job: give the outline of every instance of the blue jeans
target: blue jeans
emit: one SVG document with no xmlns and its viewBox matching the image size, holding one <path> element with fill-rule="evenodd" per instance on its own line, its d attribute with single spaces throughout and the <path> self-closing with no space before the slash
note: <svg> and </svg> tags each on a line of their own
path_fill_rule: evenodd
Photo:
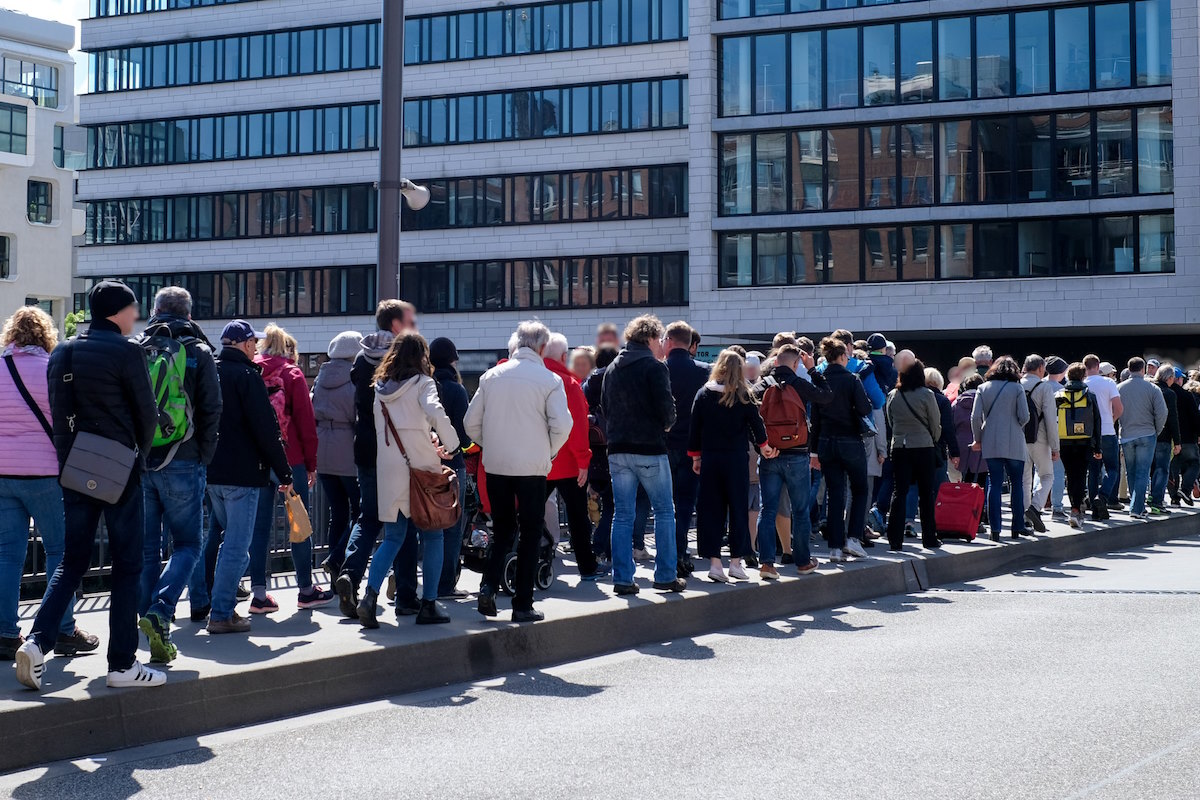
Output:
<svg viewBox="0 0 1200 800">
<path fill-rule="evenodd" d="M 1065 467 L 1061 458 L 1053 462 L 1054 474 L 1054 478 L 1051 491 L 1051 501 L 1052 511 L 1059 512 L 1064 511 L 1064 493 L 1066 489 L 1066 476 Z"/>
<path fill-rule="evenodd" d="M 809 516 L 810 486 L 810 460 L 807 450 L 794 452 L 784 450 L 774 459 L 759 459 L 759 486 L 761 501 L 757 530 L 757 546 L 762 564 L 775 564 L 777 531 L 776 522 L 782 489 L 786 484 L 791 505 L 790 514 L 792 522 L 792 545 L 794 561 L 800 567 L 806 566 L 811 559 L 810 545 L 811 523 Z"/>
<path fill-rule="evenodd" d="M 44 549 L 48 591 L 49 579 L 62 561 L 64 550 L 65 528 L 62 491 L 56 477 L 35 478 L 0 478 L 0 637 L 15 638 L 19 635 L 19 594 L 30 534 L 29 522 L 31 517 L 37 527 Z M 69 635 L 75 630 L 72 602 L 64 611 L 60 632 Z"/>
<path fill-rule="evenodd" d="M 1024 515 L 1025 510 L 1023 481 L 1024 475 L 1024 460 L 997 458 L 988 458 L 988 515 L 992 534 L 998 536 L 1002 529 L 1003 511 L 1003 487 L 1005 473 L 1009 477 L 1012 521 L 1010 532 L 1025 530 Z"/>
<path fill-rule="evenodd" d="M 1122 444 L 1130 496 L 1131 500 L 1130 513 L 1141 514 L 1145 513 L 1145 504 L 1151 468 L 1155 453 L 1156 436 L 1146 436 L 1127 441 Z"/>
<path fill-rule="evenodd" d="M 677 576 L 677 556 L 675 542 L 675 523 L 669 459 L 664 455 L 609 454 L 609 462 L 614 494 L 614 516 L 612 536 L 613 578 L 615 584 L 633 584 L 635 567 L 633 556 L 634 522 L 637 491 L 640 485 L 645 490 L 655 515 L 656 570 L 653 581 L 662 583 L 673 582 Z"/>
<path fill-rule="evenodd" d="M 218 621 L 230 620 L 234 612 L 237 588 L 250 560 L 250 547 L 255 531 L 255 522 L 258 515 L 261 495 L 268 492 L 271 488 L 210 485 L 207 490 L 211 502 L 210 537 L 215 536 L 214 527 L 224 530 L 224 538 L 218 552 L 212 587 L 210 620 Z"/>
<path fill-rule="evenodd" d="M 466 513 L 460 515 L 458 523 L 444 531 L 443 542 L 443 557 L 437 595 L 446 596 L 455 590 L 464 531 L 466 523 Z M 460 508 L 462 507 L 466 484 L 466 467 L 461 465 L 455 468 L 458 479 Z M 423 564 L 424 575 L 428 575 L 429 564 Z M 423 535 L 424 541 L 429 541 L 428 535 Z"/>
<path fill-rule="evenodd" d="M 1169 441 L 1165 442 L 1159 441 L 1155 445 L 1151 474 L 1150 502 L 1153 507 L 1163 507 L 1173 454 L 1173 444 Z"/>
<path fill-rule="evenodd" d="M 371 561 L 368 576 L 368 586 L 378 592 L 382 586 L 406 538 L 416 538 L 419 534 L 423 547 L 423 568 L 422 599 L 427 601 L 436 600 L 444 561 L 443 530 L 419 531 L 413 523 L 399 513 L 397 521 L 383 523 L 384 537 Z"/>
<path fill-rule="evenodd" d="M 144 557 L 140 585 L 139 615 L 152 612 L 168 622 L 173 615 L 180 596 L 191 576 L 200 555 L 202 535 L 202 508 L 206 482 L 206 468 L 195 461 L 174 460 L 160 471 L 148 471 L 143 478 L 144 527 Z M 171 555 L 165 568 L 162 567 L 164 531 L 169 531 L 171 538 Z"/>
<path fill-rule="evenodd" d="M 1120 447 L 1118 443 L 1118 437 L 1114 435 L 1102 435 L 1101 440 L 1102 461 L 1091 460 L 1089 472 L 1088 493 L 1090 498 L 1102 497 L 1106 500 L 1114 503 L 1118 501 L 1117 492 L 1120 476 Z"/>
<path fill-rule="evenodd" d="M 375 468 L 359 466 L 358 470 L 361 504 L 361 512 L 357 522 L 351 531 L 342 571 L 347 573 L 356 586 L 360 583 L 382 529 L 382 524 L 379 520 L 377 472 Z M 393 563 L 393 572 L 397 586 L 397 602 L 412 606 L 416 599 L 416 570 L 418 537 L 406 537 Z"/>
<path fill-rule="evenodd" d="M 273 483 L 261 494 L 250 553 L 250 574 L 252 587 L 267 587 L 267 564 L 272 537 L 274 532 L 277 504 L 281 499 L 277 484 Z M 312 574 L 312 542 L 311 537 L 303 542 L 290 544 L 297 584 L 301 592 L 310 590 L 313 585 Z M 310 510 L 310 499 L 306 468 L 303 464 L 291 466 L 294 478 L 293 487 L 306 508 Z"/>
</svg>

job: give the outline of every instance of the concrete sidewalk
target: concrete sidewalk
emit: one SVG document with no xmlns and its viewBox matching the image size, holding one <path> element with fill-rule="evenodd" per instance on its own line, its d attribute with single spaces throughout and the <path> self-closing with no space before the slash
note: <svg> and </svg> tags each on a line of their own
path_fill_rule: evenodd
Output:
<svg viewBox="0 0 1200 800">
<path fill-rule="evenodd" d="M 639 567 L 640 596 L 614 597 L 610 582 L 581 585 L 568 559 L 559 559 L 554 587 L 536 597 L 547 621 L 521 627 L 508 622 L 508 602 L 502 598 L 499 621 L 487 621 L 474 611 L 474 599 L 446 603 L 453 620 L 450 625 L 417 627 L 409 617 L 397 620 L 389 605 L 381 615 L 382 628 L 370 632 L 339 615 L 336 604 L 307 612 L 296 609 L 296 589 L 285 584 L 272 590 L 282 609 L 273 615 L 254 617 L 251 635 L 208 636 L 202 625 L 188 622 L 186 600 L 179 605 L 180 623 L 173 635 L 181 656 L 169 666 L 167 687 L 151 690 L 111 690 L 105 687 L 106 595 L 87 597 L 78 616 L 80 625 L 102 637 L 100 652 L 72 659 L 49 657 L 41 694 L 23 689 L 12 674 L 0 684 L 0 729 L 5 746 L 0 749 L 0 771 L 200 733 L 591 656 L 800 612 L 974 579 L 1003 572 L 1200 533 L 1200 514 L 1181 512 L 1147 523 L 1132 523 L 1120 513 L 1108 524 L 1090 524 L 1082 533 L 1057 524 L 1035 541 L 950 542 L 936 554 L 908 545 L 904 554 L 889 554 L 882 543 L 871 550 L 869 560 L 837 566 L 825 562 L 817 573 L 798 577 L 790 566 L 779 583 L 751 582 L 724 586 L 696 577 L 682 596 L 649 591 L 650 569 Z M 462 588 L 476 589 L 479 576 L 464 571 Z M 22 607 L 22 618 L 31 620 L 35 607 Z"/>
</svg>

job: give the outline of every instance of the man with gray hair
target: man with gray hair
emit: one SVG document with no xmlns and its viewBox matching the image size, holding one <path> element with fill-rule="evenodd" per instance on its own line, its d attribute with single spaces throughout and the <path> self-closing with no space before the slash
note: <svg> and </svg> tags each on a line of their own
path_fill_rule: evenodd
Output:
<svg viewBox="0 0 1200 800">
<path fill-rule="evenodd" d="M 1031 354 L 1025 359 L 1021 386 L 1036 412 L 1036 437 L 1033 443 L 1026 438 L 1027 458 L 1024 465 L 1025 519 L 1036 532 L 1045 533 L 1047 529 L 1042 518 L 1042 512 L 1054 482 L 1055 464 L 1059 459 L 1058 411 L 1055 397 L 1060 385 L 1046 380 L 1048 362 L 1038 354 Z M 1038 481 L 1037 489 L 1033 489 L 1034 475 Z"/>
<path fill-rule="evenodd" d="M 206 468 L 215 454 L 222 406 L 222 395 L 211 343 L 191 319 L 192 298 L 188 290 L 173 285 L 159 290 L 154 300 L 153 314 L 140 341 L 147 358 L 160 419 L 142 483 L 144 511 L 144 545 L 139 606 L 139 626 L 149 640 L 152 662 L 165 663 L 174 659 L 178 651 L 170 639 L 170 627 L 181 592 L 188 584 L 200 554 L 202 535 L 202 509 L 206 488 Z M 164 533 L 171 535 L 171 555 L 164 569 L 162 564 Z"/>
<path fill-rule="evenodd" d="M 573 424 L 562 379 L 548 369 L 543 359 L 550 341 L 550 332 L 545 325 L 535 320 L 520 323 L 516 332 L 516 349 L 511 358 L 484 373 L 464 419 L 465 432 L 482 448 L 482 458 L 492 510 L 494 537 L 490 557 L 482 579 L 477 610 L 486 617 L 497 616 L 495 593 L 515 537 L 517 541 L 517 567 L 511 613 L 514 623 L 544 620 L 544 615 L 533 608 L 533 592 L 537 566 L 537 554 L 544 526 L 543 511 L 547 497 L 547 475 L 551 473 L 554 457 L 568 440 Z"/>
<path fill-rule="evenodd" d="M 984 377 L 992 365 L 994 358 L 992 349 L 987 345 L 980 345 L 975 348 L 972 353 L 972 358 L 975 359 L 977 372 Z"/>
</svg>

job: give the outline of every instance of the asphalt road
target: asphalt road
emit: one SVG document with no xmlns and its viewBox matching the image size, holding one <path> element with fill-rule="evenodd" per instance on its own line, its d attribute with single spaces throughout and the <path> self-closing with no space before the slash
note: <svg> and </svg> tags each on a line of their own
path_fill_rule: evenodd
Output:
<svg viewBox="0 0 1200 800">
<path fill-rule="evenodd" d="M 273 800 L 283 797 L 520 798 L 989 798 L 1123 800 L 1200 798 L 1200 537 L 792 618 L 556 667 L 263 725 L 0 776 L 0 795 L 29 799 L 161 797 Z"/>
</svg>

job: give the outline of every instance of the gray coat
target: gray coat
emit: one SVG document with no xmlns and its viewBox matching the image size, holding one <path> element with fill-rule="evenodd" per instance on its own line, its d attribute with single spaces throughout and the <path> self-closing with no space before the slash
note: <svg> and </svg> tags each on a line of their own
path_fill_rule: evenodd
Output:
<svg viewBox="0 0 1200 800">
<path fill-rule="evenodd" d="M 937 403 L 932 391 L 925 387 L 903 393 L 898 388 L 892 391 L 888 398 L 885 410 L 888 423 L 891 450 L 906 449 L 933 448 L 935 443 L 941 436 L 941 418 Z"/>
<path fill-rule="evenodd" d="M 989 380 L 979 388 L 972 411 L 971 423 L 975 441 L 981 444 L 983 459 L 1001 458 L 1022 461 L 1027 460 L 1027 446 L 1023 429 L 1029 418 L 1029 410 L 1025 394 L 1019 383 L 1001 380 Z"/>
<path fill-rule="evenodd" d="M 322 474 L 353 477 L 357 474 L 354 458 L 354 432 L 356 415 L 355 402 L 355 388 L 351 380 L 352 361 L 344 359 L 334 359 L 322 365 L 311 392 L 318 435 L 317 471 Z"/>
</svg>

